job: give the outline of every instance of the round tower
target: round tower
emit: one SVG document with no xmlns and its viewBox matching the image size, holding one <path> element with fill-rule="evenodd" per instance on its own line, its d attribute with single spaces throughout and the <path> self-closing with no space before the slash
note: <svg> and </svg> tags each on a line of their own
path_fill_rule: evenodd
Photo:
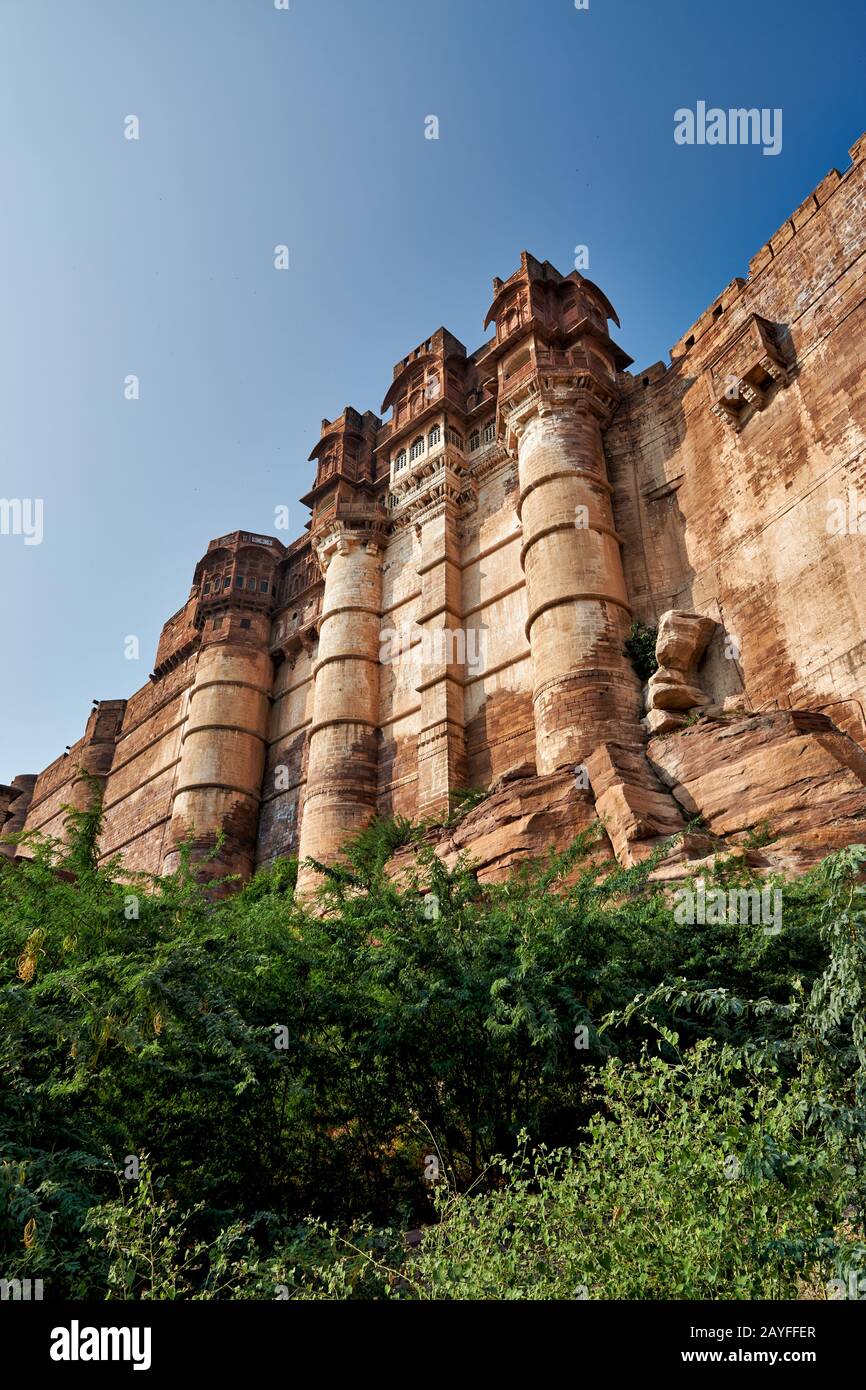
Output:
<svg viewBox="0 0 866 1390">
<path fill-rule="evenodd" d="M 22 774 L 13 778 L 12 783 L 7 787 L 0 789 L 0 806 L 5 813 L 5 818 L 0 813 L 0 839 L 23 831 L 37 780 L 37 774 Z M 0 856 L 11 859 L 16 856 L 16 845 L 12 843 L 0 843 Z"/>
<path fill-rule="evenodd" d="M 212 543 L 196 571 L 194 590 L 198 589 L 201 642 L 193 683 L 189 691 L 162 872 L 173 872 L 179 864 L 181 845 L 190 844 L 193 861 L 207 860 L 201 873 L 209 879 L 235 873 L 245 878 L 253 872 L 273 675 L 269 651 L 270 615 L 275 604 L 277 569 L 284 548 L 271 538 L 237 532 Z"/>
<path fill-rule="evenodd" d="M 616 371 L 630 361 L 608 336 L 607 319 L 617 317 L 602 292 L 578 274 L 566 277 L 524 253 L 520 271 L 507 282 L 493 282 L 496 296 L 489 316 L 496 319 L 500 427 L 518 460 L 519 512 L 523 535 L 521 554 L 528 600 L 527 633 L 533 664 L 533 704 L 539 774 L 584 763 L 594 747 L 606 741 L 640 743 L 641 687 L 622 648 L 631 620 L 618 536 L 615 529 L 601 433 L 617 401 Z"/>
<path fill-rule="evenodd" d="M 354 529 L 351 522 L 336 522 L 316 546 L 325 581 L 314 675 L 313 718 L 309 733 L 306 785 L 300 831 L 298 892 L 309 893 L 319 880 L 316 871 L 303 865 L 307 856 L 322 862 L 334 862 L 346 841 L 374 817 L 376 805 L 378 750 L 381 587 L 381 538 L 375 529 Z M 371 519 L 375 528 L 379 514 L 370 506 Z"/>
</svg>

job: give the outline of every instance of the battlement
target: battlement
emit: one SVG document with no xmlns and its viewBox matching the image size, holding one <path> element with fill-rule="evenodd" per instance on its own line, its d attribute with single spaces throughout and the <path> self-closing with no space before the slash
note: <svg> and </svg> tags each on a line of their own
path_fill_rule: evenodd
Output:
<svg viewBox="0 0 866 1390">
<path fill-rule="evenodd" d="M 854 143 L 849 152 L 851 166 L 842 175 L 834 167 L 750 260 L 748 278 L 735 277 L 673 346 L 670 351 L 671 362 L 675 362 L 687 355 L 700 339 L 713 330 L 721 316 L 729 310 L 745 288 L 753 286 L 758 276 L 777 259 L 866 157 L 866 132 Z"/>
</svg>

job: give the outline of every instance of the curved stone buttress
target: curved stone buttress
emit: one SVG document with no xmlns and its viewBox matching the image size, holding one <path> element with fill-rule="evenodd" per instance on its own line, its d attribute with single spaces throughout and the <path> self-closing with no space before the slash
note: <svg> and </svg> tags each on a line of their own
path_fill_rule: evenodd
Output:
<svg viewBox="0 0 866 1390">
<path fill-rule="evenodd" d="M 12 842 L 3 842 L 4 838 L 23 831 L 37 780 L 37 774 L 22 774 L 15 777 L 9 786 L 0 788 L 0 856 L 11 859 L 16 856 L 16 845 Z"/>
<path fill-rule="evenodd" d="M 274 666 L 269 653 L 270 615 L 274 603 L 277 556 L 261 546 L 246 545 L 237 533 L 214 545 L 200 565 L 197 575 L 201 597 L 201 645 L 187 707 L 162 869 L 169 874 L 178 867 L 181 845 L 190 843 L 193 861 L 207 860 L 202 873 L 208 878 L 239 873 L 244 879 L 253 873 Z M 224 838 L 220 850 L 213 855 L 219 834 Z"/>
<path fill-rule="evenodd" d="M 316 546 L 325 579 L 317 656 L 314 666 L 313 720 L 309 734 L 306 787 L 300 831 L 298 892 L 312 891 L 318 880 L 317 872 L 303 864 L 307 857 L 328 863 L 337 858 L 342 845 L 374 816 L 376 807 L 378 752 L 381 582 L 381 545 L 367 532 L 355 532 L 337 522 L 333 531 Z"/>
<path fill-rule="evenodd" d="M 607 741 L 641 743 L 641 691 L 622 646 L 631 621 L 618 535 L 615 530 L 601 432 L 616 403 L 616 368 L 625 357 L 607 335 L 606 316 L 614 314 L 600 290 L 578 277 L 565 280 L 524 254 L 520 272 L 498 290 L 491 314 L 497 320 L 500 421 L 508 447 L 518 454 L 519 512 L 523 535 L 521 562 L 525 576 L 528 610 L 526 630 L 532 656 L 538 774 L 584 763 L 594 748 Z"/>
</svg>

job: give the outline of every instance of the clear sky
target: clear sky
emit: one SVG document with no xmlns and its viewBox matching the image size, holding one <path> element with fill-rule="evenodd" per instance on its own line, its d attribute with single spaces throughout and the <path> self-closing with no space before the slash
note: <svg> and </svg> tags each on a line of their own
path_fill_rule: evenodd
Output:
<svg viewBox="0 0 866 1390">
<path fill-rule="evenodd" d="M 296 500 L 309 484 L 320 421 L 350 405 L 378 410 L 396 360 L 443 323 L 472 350 L 481 342 L 493 275 L 509 276 L 523 248 L 569 272 L 577 244 L 589 247 L 589 274 L 608 294 L 623 320 L 617 338 L 641 368 L 658 361 L 832 166 L 848 167 L 847 149 L 865 128 L 866 7 L 861 0 L 592 0 L 584 12 L 568 0 L 297 0 L 283 11 L 270 0 L 0 0 L 0 498 L 44 501 L 42 544 L 0 533 L 0 781 L 41 769 L 81 735 L 93 698 L 125 698 L 148 680 L 162 623 L 186 600 L 195 564 L 211 538 L 240 527 L 274 535 L 274 508 L 290 504 L 295 538 L 307 516 Z M 783 109 L 783 146 L 775 157 L 754 146 L 677 146 L 674 110 L 697 104 Z M 274 269 L 274 246 L 289 246 L 289 270 Z M 140 660 L 125 659 L 125 638 L 139 637 Z M 139 400 L 124 398 L 127 376 L 139 377 Z M 424 138 L 428 115 L 439 117 L 439 140 Z M 139 119 L 139 140 L 123 136 L 128 115 Z"/>
</svg>

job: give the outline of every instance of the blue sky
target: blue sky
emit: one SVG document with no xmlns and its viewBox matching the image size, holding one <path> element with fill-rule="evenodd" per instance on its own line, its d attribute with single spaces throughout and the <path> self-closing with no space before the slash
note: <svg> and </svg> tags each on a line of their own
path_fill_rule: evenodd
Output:
<svg viewBox="0 0 866 1390">
<path fill-rule="evenodd" d="M 274 507 L 289 503 L 297 535 L 307 515 L 295 500 L 307 488 L 320 421 L 348 404 L 378 410 L 396 360 L 443 323 L 472 350 L 481 342 L 492 277 L 511 274 L 524 247 L 569 272 L 577 243 L 589 246 L 589 271 L 621 313 L 620 341 L 641 368 L 659 359 L 785 219 L 866 128 L 863 82 L 866 6 L 854 1 L 591 0 L 587 12 L 564 0 L 291 0 L 288 12 L 258 0 L 0 0 L 0 498 L 44 499 L 44 538 L 40 546 L 0 533 L 0 781 L 43 767 L 80 736 L 93 698 L 124 698 L 148 680 L 162 623 L 185 601 L 195 564 L 210 538 L 239 527 L 273 534 Z M 754 147 L 676 146 L 673 111 L 697 103 L 783 109 L 783 151 L 773 158 Z M 289 246 L 290 270 L 274 270 L 275 245 Z M 140 638 L 140 661 L 124 659 L 126 636 Z M 126 116 L 139 117 L 140 140 L 124 139 Z M 425 116 L 439 118 L 439 140 L 424 139 Z M 124 379 L 136 374 L 141 398 L 125 400 Z"/>
</svg>

